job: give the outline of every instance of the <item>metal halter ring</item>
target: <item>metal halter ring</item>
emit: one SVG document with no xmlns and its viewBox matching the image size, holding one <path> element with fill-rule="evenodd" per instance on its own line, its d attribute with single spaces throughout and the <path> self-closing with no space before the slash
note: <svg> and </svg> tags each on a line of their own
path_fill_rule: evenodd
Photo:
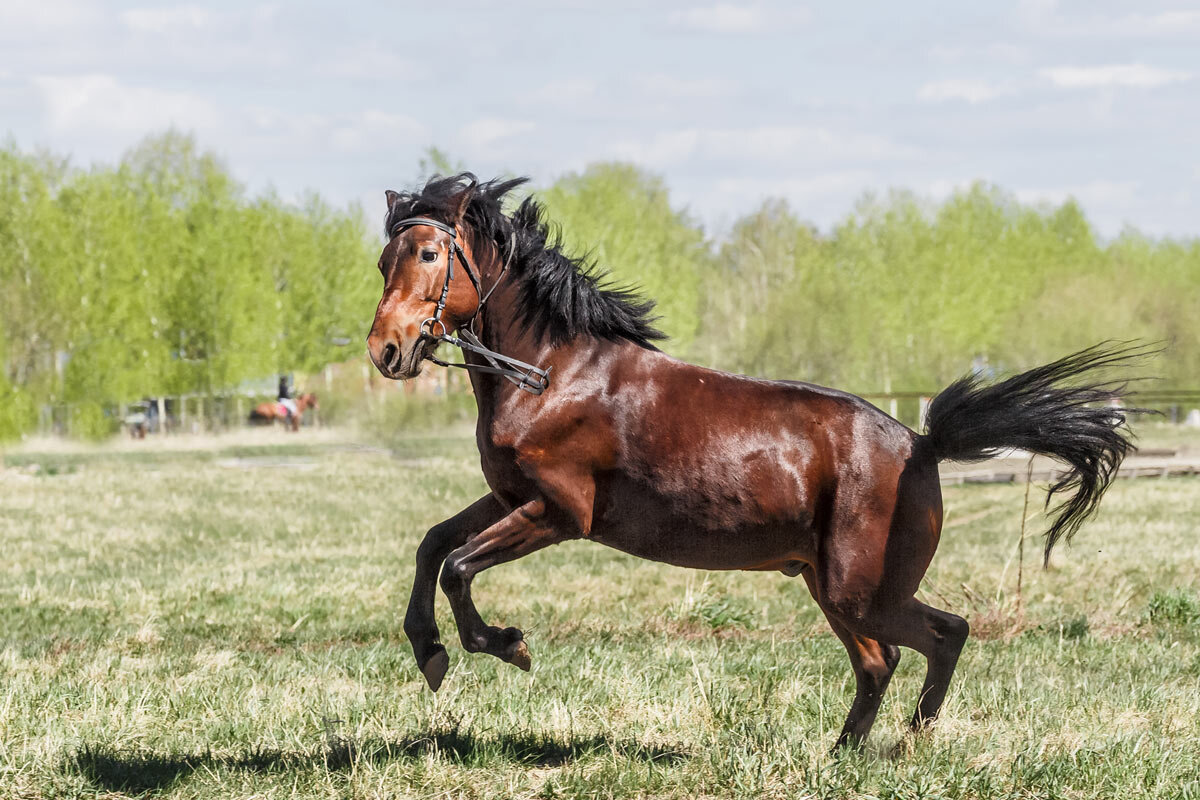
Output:
<svg viewBox="0 0 1200 800">
<path fill-rule="evenodd" d="M 438 339 L 448 336 L 448 331 L 443 321 L 436 316 L 425 319 L 421 324 L 420 329 L 423 336 L 427 336 Z M 441 326 L 442 330 L 441 334 L 435 333 L 435 326 Z M 428 330 L 425 329 L 428 324 Z"/>
</svg>

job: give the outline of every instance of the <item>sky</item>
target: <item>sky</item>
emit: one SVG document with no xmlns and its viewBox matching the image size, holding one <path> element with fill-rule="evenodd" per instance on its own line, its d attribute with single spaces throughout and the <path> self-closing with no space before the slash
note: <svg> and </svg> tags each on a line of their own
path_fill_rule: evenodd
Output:
<svg viewBox="0 0 1200 800">
<path fill-rule="evenodd" d="M 1200 236 L 1200 2 L 902 2 L 663 2 L 507 0 L 503 2 L 299 2 L 125 3 L 108 0 L 0 0 L 0 134 L 24 149 L 47 148 L 81 165 L 114 162 L 142 137 L 172 127 L 191 132 L 254 193 L 271 187 L 287 199 L 314 190 L 336 205 L 360 201 L 373 219 L 383 213 L 383 189 L 412 186 L 422 154 L 433 144 L 482 177 L 522 173 L 541 185 L 600 160 L 631 161 L 665 178 L 674 202 L 718 233 L 769 197 L 784 197 L 799 215 L 825 229 L 846 216 L 863 193 L 903 188 L 936 201 L 977 180 L 992 182 L 1030 203 L 1058 203 L 1073 195 L 1105 237 L 1131 226 L 1151 235 Z"/>
</svg>

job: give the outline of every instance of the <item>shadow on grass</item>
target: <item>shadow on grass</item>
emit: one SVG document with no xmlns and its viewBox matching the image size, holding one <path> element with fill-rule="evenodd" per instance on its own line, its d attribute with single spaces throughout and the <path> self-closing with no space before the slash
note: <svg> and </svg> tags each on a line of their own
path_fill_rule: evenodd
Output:
<svg viewBox="0 0 1200 800">
<path fill-rule="evenodd" d="M 503 762 L 544 767 L 560 766 L 583 757 L 611 753 L 626 759 L 660 763 L 676 763 L 689 755 L 678 749 L 643 745 L 633 741 L 617 741 L 603 735 L 564 738 L 538 733 L 520 733 L 481 737 L 469 732 L 453 729 L 412 738 L 353 740 L 336 736 L 327 746 L 310 752 L 255 747 L 240 753 L 214 753 L 210 751 L 191 753 L 120 749 L 101 744 L 85 744 L 67 756 L 63 769 L 80 774 L 98 787 L 108 791 L 141 794 L 165 788 L 198 769 L 232 770 L 267 773 L 321 769 L 340 771 L 360 763 L 380 763 L 395 760 L 413 760 L 432 753 L 467 766 L 483 766 Z"/>
</svg>

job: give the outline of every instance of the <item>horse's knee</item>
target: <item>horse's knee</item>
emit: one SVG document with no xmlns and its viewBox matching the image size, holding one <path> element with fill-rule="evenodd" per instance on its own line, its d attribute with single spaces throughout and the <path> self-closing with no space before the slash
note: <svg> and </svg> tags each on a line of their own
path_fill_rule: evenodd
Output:
<svg viewBox="0 0 1200 800">
<path fill-rule="evenodd" d="M 467 533 L 461 525 L 455 524 L 453 520 L 446 520 L 435 525 L 429 529 L 418 546 L 416 553 L 416 562 L 419 567 L 427 567 L 441 562 L 456 547 L 466 539 Z"/>
<path fill-rule="evenodd" d="M 416 561 L 418 565 L 425 564 L 439 560 L 444 557 L 446 550 L 445 540 L 448 532 L 443 523 L 435 526 L 429 530 L 418 546 L 416 553 Z"/>
</svg>

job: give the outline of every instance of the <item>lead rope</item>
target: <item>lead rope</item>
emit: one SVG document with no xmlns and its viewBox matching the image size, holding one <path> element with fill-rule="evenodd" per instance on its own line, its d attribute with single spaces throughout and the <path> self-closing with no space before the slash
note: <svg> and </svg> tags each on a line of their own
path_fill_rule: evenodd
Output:
<svg viewBox="0 0 1200 800">
<path fill-rule="evenodd" d="M 425 356 L 427 360 L 444 367 L 453 367 L 500 375 L 521 389 L 535 395 L 541 395 L 549 386 L 550 368 L 543 369 L 514 358 L 493 351 L 485 347 L 469 329 L 460 329 L 461 339 L 445 334 L 423 334 L 425 337 L 449 344 L 464 351 L 476 353 L 488 361 L 490 365 L 445 362 L 432 355 Z"/>
</svg>

